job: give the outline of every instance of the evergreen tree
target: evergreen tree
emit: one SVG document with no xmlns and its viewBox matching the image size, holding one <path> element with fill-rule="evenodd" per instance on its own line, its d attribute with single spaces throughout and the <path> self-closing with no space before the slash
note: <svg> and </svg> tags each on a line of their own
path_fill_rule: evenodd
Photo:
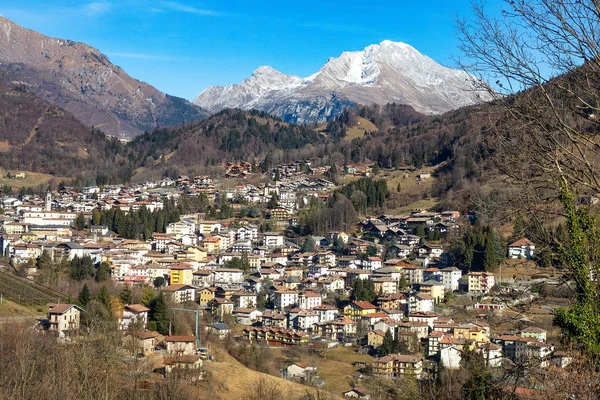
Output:
<svg viewBox="0 0 600 400">
<path fill-rule="evenodd" d="M 341 254 L 344 252 L 345 248 L 345 244 L 342 238 L 340 237 L 338 237 L 335 241 L 333 245 L 333 249 L 335 253 Z"/>
<path fill-rule="evenodd" d="M 145 286 L 142 290 L 142 297 L 141 302 L 144 306 L 149 307 L 150 307 L 156 296 L 155 292 L 150 288 Z"/>
<path fill-rule="evenodd" d="M 273 192 L 267 204 L 267 208 L 270 209 L 275 209 L 278 207 L 279 203 L 279 198 L 277 194 L 278 193 Z"/>
<path fill-rule="evenodd" d="M 102 262 L 98 268 L 95 278 L 97 282 L 103 282 L 111 278 L 111 270 L 110 265 L 106 262 Z"/>
<path fill-rule="evenodd" d="M 44 250 L 40 256 L 37 261 L 36 266 L 39 269 L 46 269 L 51 267 L 52 265 L 52 259 L 48 251 Z"/>
<path fill-rule="evenodd" d="M 93 262 L 89 256 L 87 256 L 80 258 L 76 255 L 69 263 L 70 274 L 72 279 L 77 280 L 83 280 L 91 278 L 94 274 L 95 270 Z"/>
<path fill-rule="evenodd" d="M 384 337 L 383 342 L 379 349 L 380 355 L 385 356 L 392 353 L 393 351 L 393 343 L 394 341 L 390 330 L 388 329 L 385 334 Z"/>
<path fill-rule="evenodd" d="M 155 278 L 153 282 L 154 287 L 158 289 L 164 286 L 165 282 L 165 281 L 164 277 L 160 276 L 159 276 Z"/>
<path fill-rule="evenodd" d="M 424 238 L 426 234 L 424 227 L 421 225 L 419 225 L 416 229 L 416 235 L 422 238 Z"/>
<path fill-rule="evenodd" d="M 100 225 L 101 223 L 102 214 L 101 213 L 98 209 L 94 209 L 92 213 L 92 224 L 95 225 Z"/>
<path fill-rule="evenodd" d="M 360 301 L 364 300 L 364 284 L 362 279 L 355 279 L 352 284 L 352 287 L 350 295 L 351 300 L 356 301 Z"/>
<path fill-rule="evenodd" d="M 241 258 L 241 262 L 240 269 L 245 272 L 243 273 L 248 273 L 250 270 L 250 264 L 247 252 L 243 252 Z"/>
<path fill-rule="evenodd" d="M 158 332 L 163 335 L 169 335 L 169 312 L 167 304 L 162 291 L 152 302 L 151 307 L 151 319 L 156 322 Z"/>
<path fill-rule="evenodd" d="M 105 307 L 108 311 L 112 311 L 112 305 L 110 295 L 106 286 L 104 285 L 103 285 L 100 290 L 99 294 L 97 295 L 96 300 L 105 306 Z"/>
<path fill-rule="evenodd" d="M 375 300 L 377 296 L 374 283 L 371 279 L 367 279 L 365 287 L 366 297 L 364 300 L 371 302 Z"/>
<path fill-rule="evenodd" d="M 484 251 L 483 269 L 488 272 L 494 272 L 498 264 L 497 256 L 495 246 L 492 238 L 488 237 L 485 244 Z"/>
<path fill-rule="evenodd" d="M 120 292 L 119 294 L 119 298 L 121 301 L 123 305 L 128 305 L 132 303 L 132 292 L 130 287 L 126 284 Z"/>
<path fill-rule="evenodd" d="M 84 285 L 79 293 L 77 303 L 83 308 L 85 308 L 88 304 L 91 298 L 89 289 L 86 283 Z"/>
<path fill-rule="evenodd" d="M 404 290 L 408 287 L 408 283 L 405 277 L 403 276 L 401 276 L 399 282 L 399 288 L 400 290 Z"/>
<path fill-rule="evenodd" d="M 316 247 L 316 243 L 313 237 L 311 236 L 307 236 L 305 240 L 301 249 L 302 254 L 303 253 L 312 253 L 315 251 Z"/>
<path fill-rule="evenodd" d="M 369 245 L 367 248 L 365 253 L 366 257 L 375 257 L 377 254 L 377 248 L 373 245 Z"/>
<path fill-rule="evenodd" d="M 74 222 L 75 228 L 80 231 L 84 229 L 86 224 L 86 221 L 84 215 L 81 213 L 79 213 L 76 218 Z"/>
</svg>

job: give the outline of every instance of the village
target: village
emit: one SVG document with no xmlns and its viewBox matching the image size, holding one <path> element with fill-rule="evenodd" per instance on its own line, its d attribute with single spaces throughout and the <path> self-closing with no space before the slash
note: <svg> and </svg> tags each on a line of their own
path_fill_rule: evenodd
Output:
<svg viewBox="0 0 600 400">
<path fill-rule="evenodd" d="M 558 350 L 549 340 L 549 332 L 517 312 L 538 295 L 524 289 L 527 284 L 547 281 L 519 278 L 497 271 L 466 271 L 450 264 L 449 239 L 458 236 L 471 217 L 453 210 L 433 211 L 414 209 L 400 215 L 387 214 L 363 218 L 350 232 L 330 231 L 323 235 L 291 236 L 288 231 L 299 223 L 298 212 L 313 200 L 324 201 L 337 186 L 323 176 L 330 168 L 312 169 L 306 163 L 277 166 L 269 183 L 257 185 L 246 184 L 223 188 L 207 176 L 170 178 L 131 186 L 91 186 L 78 190 L 65 186 L 44 195 L 5 196 L 2 201 L 0 248 L 4 257 L 23 278 L 36 281 L 42 273 L 36 261 L 43 257 L 68 261 L 90 259 L 96 270 L 108 264 L 110 279 L 117 287 L 152 288 L 165 297 L 174 310 L 186 310 L 197 316 L 191 333 L 175 334 L 169 325 L 168 332 L 159 333 L 148 304 L 122 304 L 114 310 L 117 325 L 141 356 L 161 354 L 158 369 L 166 374 L 176 368 L 201 371 L 215 358 L 207 344 L 201 343 L 201 336 L 209 331 L 216 340 L 234 339 L 239 345 L 252 344 L 277 349 L 300 348 L 321 351 L 347 346 L 370 359 L 356 364 L 356 379 L 340 395 L 353 398 L 369 398 L 369 389 L 359 381 L 366 374 L 391 379 L 409 376 L 418 380 L 434 379 L 441 368 L 458 371 L 466 348 L 481 355 L 490 369 L 499 371 L 527 361 L 537 369 L 567 367 L 573 356 Z M 152 231 L 147 239 L 127 239 L 113 232 L 109 226 L 98 224 L 101 213 L 116 209 L 124 214 L 161 211 L 169 201 L 173 204 L 197 196 L 234 208 L 225 218 L 209 218 L 207 213 L 181 214 L 176 222 L 164 223 L 164 232 Z M 47 319 L 40 321 L 39 329 L 56 335 L 59 340 L 73 340 L 79 332 L 85 305 L 59 298 L 56 304 L 48 304 Z M 281 367 L 281 377 L 316 386 L 328 386 L 317 367 L 301 360 Z M 503 249 L 505 260 L 535 265 L 536 244 L 522 237 Z M 251 173 L 248 165 L 226 165 L 226 176 L 238 178 Z M 369 170 L 345 167 L 344 173 L 369 177 Z M 235 216 L 242 208 L 257 207 L 256 215 Z M 27 301 L 27 294 L 17 299 L 3 292 L 4 300 Z M 417 179 L 428 179 L 427 173 Z"/>
</svg>

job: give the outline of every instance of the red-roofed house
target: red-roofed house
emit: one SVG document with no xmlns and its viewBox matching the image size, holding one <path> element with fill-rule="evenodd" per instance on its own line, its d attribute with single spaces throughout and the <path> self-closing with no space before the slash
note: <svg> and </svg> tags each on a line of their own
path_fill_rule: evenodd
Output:
<svg viewBox="0 0 600 400">
<path fill-rule="evenodd" d="M 508 246 L 508 258 L 523 258 L 530 259 L 534 257 L 535 246 L 533 242 L 526 238 L 522 238 Z"/>
<path fill-rule="evenodd" d="M 136 322 L 140 324 L 140 329 L 145 329 L 147 325 L 148 313 L 150 309 L 140 304 L 132 304 L 130 305 L 126 305 L 123 309 L 122 315 L 119 319 L 119 329 L 124 330 L 128 329 L 132 325 L 136 323 Z"/>
</svg>

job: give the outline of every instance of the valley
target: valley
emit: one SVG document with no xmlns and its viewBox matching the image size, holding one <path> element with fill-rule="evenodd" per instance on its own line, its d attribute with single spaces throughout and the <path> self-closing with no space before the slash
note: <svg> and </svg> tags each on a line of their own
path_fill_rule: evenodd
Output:
<svg viewBox="0 0 600 400">
<path fill-rule="evenodd" d="M 51 4 L 34 0 L 31 7 L 0 6 L 0 55 L 0 354 L 10 356 L 0 375 L 0 399 L 105 399 L 385 400 L 599 399 L 597 362 L 600 356 L 600 149 L 596 137 L 600 131 L 600 59 L 595 33 L 600 15 L 594 2 L 504 2 L 502 6 L 475 3 L 454 21 L 454 38 L 443 14 L 465 9 L 453 2 L 428 5 L 412 2 L 368 4 L 305 1 L 268 7 L 262 3 L 126 2 L 107 1 Z"/>
</svg>

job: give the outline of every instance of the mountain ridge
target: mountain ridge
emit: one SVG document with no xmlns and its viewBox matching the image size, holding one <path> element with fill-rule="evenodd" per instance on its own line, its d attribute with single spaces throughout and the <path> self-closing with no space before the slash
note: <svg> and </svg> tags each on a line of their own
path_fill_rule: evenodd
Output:
<svg viewBox="0 0 600 400">
<path fill-rule="evenodd" d="M 207 87 L 192 102 L 215 113 L 225 108 L 257 109 L 268 112 L 294 123 L 320 122 L 340 114 L 344 107 L 361 104 L 365 105 L 394 103 L 411 105 L 419 112 L 427 114 L 439 114 L 461 107 L 489 100 L 489 94 L 475 91 L 472 77 L 463 71 L 444 67 L 406 43 L 385 40 L 378 44 L 369 45 L 363 51 L 343 52 L 338 58 L 330 57 L 319 71 L 304 78 L 282 73 L 268 66 L 261 66 L 239 84 Z"/>
<path fill-rule="evenodd" d="M 87 44 L 66 39 L 52 38 L 30 29 L 25 28 L 0 15 L 0 81 L 14 85 L 22 85 L 42 99 L 65 109 L 73 114 L 86 125 L 97 127 L 109 135 L 123 137 L 135 136 L 159 126 L 168 126 L 205 118 L 209 113 L 185 100 L 168 95 L 146 83 L 131 77 L 123 69 L 111 63 L 107 56 Z"/>
</svg>

